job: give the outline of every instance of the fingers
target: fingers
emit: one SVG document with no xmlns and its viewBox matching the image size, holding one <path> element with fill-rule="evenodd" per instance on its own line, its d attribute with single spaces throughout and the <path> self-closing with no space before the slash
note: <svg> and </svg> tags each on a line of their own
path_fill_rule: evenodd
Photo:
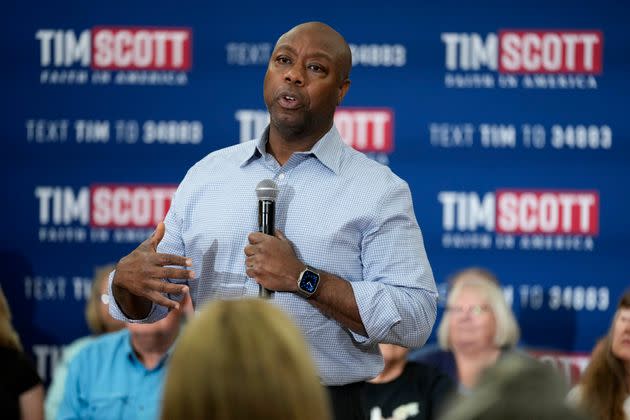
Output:
<svg viewBox="0 0 630 420">
<path fill-rule="evenodd" d="M 275 229 L 274 236 L 281 240 L 288 240 L 284 234 L 280 229 Z"/>
<path fill-rule="evenodd" d="M 246 273 L 250 278 L 254 278 L 259 274 L 256 268 L 255 261 L 255 257 L 248 257 L 245 259 L 245 263 Z"/>
<path fill-rule="evenodd" d="M 195 272 L 191 270 L 171 268 L 163 268 L 158 271 L 156 278 L 182 279 L 189 280 L 195 278 Z"/>
<path fill-rule="evenodd" d="M 171 283 L 161 280 L 147 280 L 144 285 L 145 289 L 144 296 L 159 305 L 174 309 L 179 309 L 179 303 L 164 296 L 165 294 L 176 295 L 188 294 L 189 290 L 188 286 L 180 284 Z"/>
<path fill-rule="evenodd" d="M 173 283 L 163 280 L 151 279 L 153 280 L 147 280 L 145 287 L 149 293 L 155 291 L 164 294 L 179 295 L 187 293 L 189 289 L 187 285 L 183 284 Z"/>
<path fill-rule="evenodd" d="M 179 307 L 179 302 L 169 299 L 160 293 L 156 291 L 152 291 L 148 293 L 146 297 L 155 303 L 162 306 L 172 309 L 178 310 L 180 306 Z"/>
<path fill-rule="evenodd" d="M 250 244 L 254 245 L 263 242 L 269 235 L 259 232 L 253 232 L 248 235 L 248 240 Z"/>
<path fill-rule="evenodd" d="M 173 254 L 158 253 L 155 254 L 156 262 L 155 260 L 156 265 L 163 266 L 171 265 L 176 266 L 188 267 L 192 266 L 192 259 Z"/>
<path fill-rule="evenodd" d="M 244 251 L 245 255 L 249 257 L 254 255 L 256 251 L 256 247 L 253 245 L 247 245 L 244 249 Z"/>
<path fill-rule="evenodd" d="M 156 250 L 158 245 L 163 238 L 165 233 L 165 226 L 163 222 L 161 222 L 157 225 L 156 229 L 152 235 L 149 239 L 149 242 L 153 249 L 154 250 Z"/>
</svg>

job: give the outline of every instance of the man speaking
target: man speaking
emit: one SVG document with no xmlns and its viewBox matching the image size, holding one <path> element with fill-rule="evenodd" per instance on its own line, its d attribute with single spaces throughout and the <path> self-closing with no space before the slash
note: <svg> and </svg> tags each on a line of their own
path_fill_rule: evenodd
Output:
<svg viewBox="0 0 630 420">
<path fill-rule="evenodd" d="M 333 124 L 334 113 L 350 87 L 351 52 L 344 38 L 330 27 L 317 21 L 298 25 L 277 39 L 264 80 L 264 99 L 272 121 L 260 138 L 213 152 L 192 167 L 179 186 L 167 215 L 152 236 L 119 262 L 111 278 L 111 291 L 117 304 L 110 305 L 112 314 L 120 319 L 152 322 L 165 316 L 169 308 L 178 307 L 177 295 L 189 292 L 196 308 L 208 300 L 258 296 L 260 286 L 270 291 L 270 301 L 286 311 L 300 327 L 308 341 L 323 384 L 328 386 L 336 419 L 361 419 L 360 389 L 363 381 L 376 376 L 384 367 L 377 343 L 390 343 L 408 347 L 423 345 L 429 335 L 436 316 L 437 293 L 407 184 L 386 168 L 344 144 Z M 273 180 L 278 189 L 275 205 L 275 235 L 258 232 L 256 186 L 264 179 Z"/>
</svg>

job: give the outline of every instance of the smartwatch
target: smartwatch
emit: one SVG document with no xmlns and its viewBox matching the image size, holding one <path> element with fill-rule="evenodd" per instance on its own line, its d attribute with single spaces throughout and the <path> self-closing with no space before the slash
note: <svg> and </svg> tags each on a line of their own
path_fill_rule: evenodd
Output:
<svg viewBox="0 0 630 420">
<path fill-rule="evenodd" d="M 310 298 L 316 291 L 320 281 L 320 274 L 307 265 L 306 267 L 300 274 L 297 281 L 298 289 L 298 293 L 305 298 Z"/>
</svg>

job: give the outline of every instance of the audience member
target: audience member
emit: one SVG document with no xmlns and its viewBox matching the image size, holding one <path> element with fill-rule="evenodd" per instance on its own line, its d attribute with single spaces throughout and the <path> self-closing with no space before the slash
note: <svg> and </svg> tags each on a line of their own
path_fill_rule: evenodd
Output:
<svg viewBox="0 0 630 420">
<path fill-rule="evenodd" d="M 330 404 L 324 387 L 319 380 L 305 340 L 298 329 L 281 310 L 262 300 L 241 300 L 215 301 L 209 304 L 191 322 L 179 340 L 169 367 L 165 386 L 162 419 L 265 420 L 269 419 L 296 420 L 331 420 Z"/>
<path fill-rule="evenodd" d="M 44 390 L 40 378 L 32 365 L 23 352 L 20 339 L 11 322 L 11 312 L 3 291 L 0 286 L 0 406 L 2 410 L 2 417 L 8 419 L 37 420 L 43 419 L 43 408 Z"/>
<path fill-rule="evenodd" d="M 511 354 L 504 357 L 483 373 L 478 384 L 473 390 L 469 398 L 460 396 L 442 418 L 442 420 L 533 420 L 583 420 L 582 416 L 565 405 L 564 398 L 566 391 L 564 379 L 551 367 L 523 355 Z"/>
<path fill-rule="evenodd" d="M 623 294 L 619 303 L 607 336 L 602 339 L 594 349 L 590 363 L 583 375 L 580 382 L 569 394 L 568 399 L 570 403 L 581 407 L 588 413 L 601 420 L 630 420 L 630 289 Z"/>
<path fill-rule="evenodd" d="M 80 338 L 74 341 L 64 349 L 63 356 L 57 364 L 52 377 L 52 382 L 47 391 L 45 403 L 45 413 L 47 419 L 55 419 L 62 399 L 64 394 L 64 388 L 69 364 L 76 354 L 95 338 L 101 334 L 119 330 L 125 326 L 124 322 L 114 319 L 109 313 L 108 304 L 109 300 L 108 289 L 108 275 L 114 269 L 114 265 L 107 265 L 96 269 L 91 289 L 91 293 L 86 306 L 85 315 L 87 323 L 92 335 Z"/>
<path fill-rule="evenodd" d="M 86 418 L 111 419 L 155 419 L 159 417 L 160 400 L 166 367 L 172 346 L 179 334 L 182 317 L 182 310 L 176 308 L 160 321 L 151 324 L 129 323 L 125 329 L 96 338 L 79 352 L 70 363 L 63 397 L 58 413 L 58 419 L 82 419 Z M 187 295 L 180 308 L 191 303 Z M 200 374 L 208 374 L 200 370 Z"/>
<path fill-rule="evenodd" d="M 475 385 L 482 371 L 496 362 L 500 357 L 514 348 L 520 336 L 520 331 L 513 313 L 507 304 L 497 280 L 491 273 L 483 269 L 474 268 L 461 271 L 452 279 L 445 312 L 438 328 L 438 339 L 440 350 L 429 352 L 419 352 L 410 357 L 413 361 L 421 361 L 437 367 L 449 375 L 459 386 L 459 392 L 466 393 Z"/>
<path fill-rule="evenodd" d="M 364 389 L 366 408 L 370 420 L 381 420 L 390 419 L 401 420 L 416 419 L 428 420 L 437 418 L 443 402 L 455 389 L 455 384 L 449 376 L 436 368 L 422 363 L 407 361 L 408 348 L 390 344 L 379 344 L 385 365 L 381 374 L 367 383 Z"/>
</svg>

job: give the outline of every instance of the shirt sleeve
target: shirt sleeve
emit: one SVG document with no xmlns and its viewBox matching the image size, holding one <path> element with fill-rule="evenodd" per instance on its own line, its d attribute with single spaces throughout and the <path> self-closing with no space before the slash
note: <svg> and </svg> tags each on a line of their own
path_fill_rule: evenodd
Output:
<svg viewBox="0 0 630 420">
<path fill-rule="evenodd" d="M 73 358 L 69 365 L 67 375 L 65 382 L 63 397 L 59 406 L 56 419 L 61 420 L 80 419 L 80 373 L 81 368 L 80 364 L 81 360 L 80 354 Z"/>
<path fill-rule="evenodd" d="M 64 395 L 64 388 L 68 372 L 68 366 L 72 359 L 78 354 L 80 350 L 92 341 L 93 337 L 89 336 L 78 339 L 64 349 L 62 358 L 56 366 L 52 377 L 52 381 L 46 393 L 45 406 L 45 417 L 48 419 L 56 419 L 61 401 Z"/>
<path fill-rule="evenodd" d="M 436 318 L 438 293 L 423 243 L 422 235 L 414 214 L 410 191 L 405 181 L 398 181 L 388 194 L 384 194 L 379 203 L 378 214 L 373 223 L 363 236 L 361 255 L 363 263 L 363 281 L 351 283 L 362 320 L 368 337 L 352 333 L 357 342 L 366 345 L 374 345 L 378 343 L 389 343 L 409 347 L 418 347 L 424 344 L 429 336 Z"/>
<path fill-rule="evenodd" d="M 185 256 L 185 247 L 181 238 L 181 220 L 178 216 L 175 208 L 177 196 L 180 191 L 179 188 L 164 220 L 165 226 L 165 233 L 163 238 L 158 245 L 157 252 Z M 116 319 L 130 323 L 151 323 L 159 320 L 165 317 L 168 312 L 168 308 L 153 303 L 149 313 L 144 319 L 131 319 L 123 312 L 113 296 L 112 287 L 112 282 L 115 274 L 115 270 L 109 274 L 109 280 L 108 293 L 110 297 L 109 310 L 110 314 Z M 186 282 L 183 280 L 165 279 L 165 281 L 179 283 Z M 179 300 L 182 296 L 173 296 L 165 294 L 167 298 Z"/>
</svg>

